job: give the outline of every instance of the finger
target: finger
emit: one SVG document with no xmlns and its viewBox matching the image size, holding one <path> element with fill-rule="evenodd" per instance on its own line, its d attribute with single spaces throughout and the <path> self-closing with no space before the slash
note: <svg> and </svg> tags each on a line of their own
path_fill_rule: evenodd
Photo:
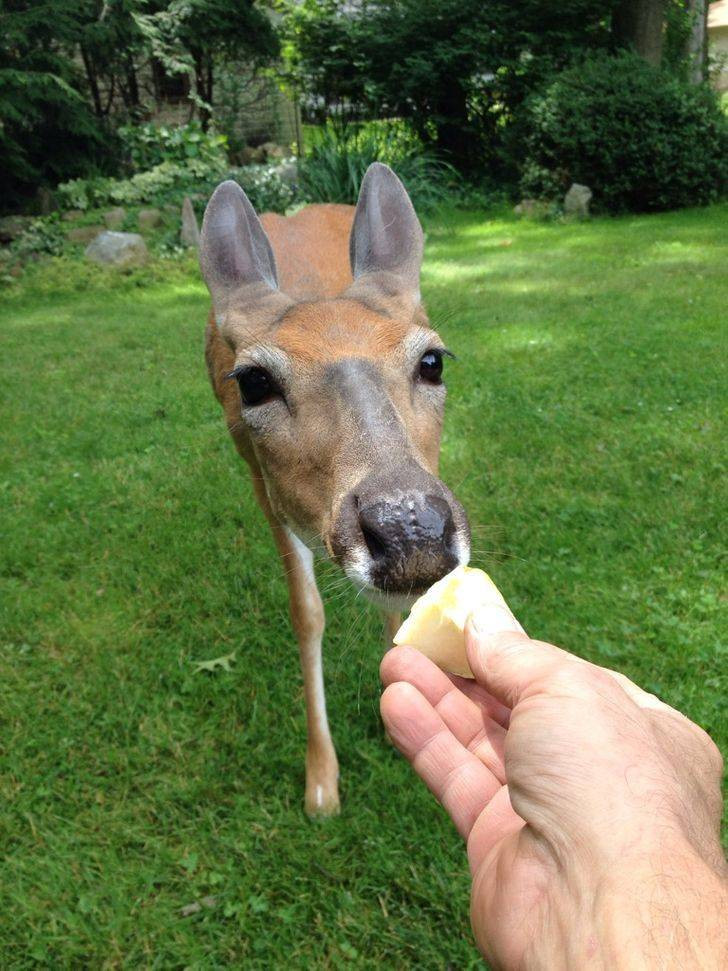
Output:
<svg viewBox="0 0 728 971">
<path fill-rule="evenodd" d="M 555 646 L 532 640 L 524 633 L 509 630 L 495 633 L 488 627 L 489 617 L 481 619 L 477 610 L 468 620 L 465 633 L 468 660 L 477 681 L 503 704 L 512 709 L 527 694 L 544 688 L 547 680 L 555 674 L 558 669 L 577 662 L 577 659 Z"/>
<path fill-rule="evenodd" d="M 416 649 L 406 646 L 394 647 L 385 655 L 380 668 L 382 680 L 385 685 L 404 680 L 413 685 L 432 706 L 459 742 L 479 758 L 497 777 L 501 782 L 505 782 L 504 751 L 506 730 L 488 714 L 485 705 L 481 706 L 467 698 L 436 665 Z M 492 703 L 502 708 L 496 701 Z"/>
<path fill-rule="evenodd" d="M 418 774 L 449 814 L 461 835 L 467 839 L 477 817 L 501 786 L 497 778 L 479 759 L 460 744 L 435 710 L 416 688 L 406 682 L 396 682 L 386 687 L 380 702 L 383 720 L 394 743 L 411 763 Z"/>
<path fill-rule="evenodd" d="M 511 712 L 509 708 L 501 703 L 480 684 L 472 678 L 466 678 L 452 674 L 448 674 L 450 681 L 465 695 L 474 703 L 480 707 L 483 714 L 491 718 L 503 727 L 507 729 L 509 725 Z"/>
</svg>

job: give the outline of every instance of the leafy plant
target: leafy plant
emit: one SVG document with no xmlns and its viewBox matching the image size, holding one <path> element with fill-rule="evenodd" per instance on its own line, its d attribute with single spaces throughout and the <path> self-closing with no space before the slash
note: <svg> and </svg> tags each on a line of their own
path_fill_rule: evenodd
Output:
<svg viewBox="0 0 728 971">
<path fill-rule="evenodd" d="M 61 179 L 112 166 L 115 139 L 106 125 L 94 115 L 78 88 L 77 67 L 63 52 L 77 42 L 78 25 L 72 10 L 59 0 L 40 4 L 4 4 L 0 16 L 0 201 L 0 210 L 17 207 L 34 194 L 39 184 L 54 184 Z"/>
<path fill-rule="evenodd" d="M 232 168 L 221 158 L 212 159 L 192 158 L 182 164 L 166 161 L 126 179 L 97 178 L 73 180 L 58 186 L 58 196 L 63 208 L 85 210 L 107 206 L 124 206 L 181 204 L 185 195 L 207 198 L 221 180 L 234 179 L 241 184 L 257 210 L 283 212 L 299 199 L 297 184 L 282 177 L 283 164 L 254 165 Z"/>
<path fill-rule="evenodd" d="M 369 0 L 365 3 L 352 3 L 348 0 L 285 0 L 282 27 L 285 40 L 283 51 L 289 79 L 303 98 L 309 117 L 321 120 L 327 113 L 340 113 L 348 119 L 395 117 L 407 119 L 423 142 L 460 169 L 480 178 L 486 157 L 491 172 L 505 129 L 527 95 L 542 85 L 544 79 L 573 61 L 582 52 L 608 43 L 611 0 L 569 0 L 556 11 L 542 0 L 488 0 Z"/>
<path fill-rule="evenodd" d="M 169 126 L 159 126 L 150 122 L 142 124 L 120 126 L 118 132 L 131 169 L 135 172 L 148 170 L 164 162 L 183 164 L 190 160 L 198 160 L 212 164 L 225 161 L 227 140 L 226 136 L 209 131 L 205 132 L 199 122 L 193 121 L 185 125 Z"/>
<path fill-rule="evenodd" d="M 724 195 L 728 181 L 728 121 L 721 111 L 716 95 L 705 85 L 691 85 L 654 68 L 632 53 L 623 53 L 616 56 L 600 55 L 588 59 L 558 76 L 542 95 L 533 98 L 528 109 L 529 126 L 522 183 L 525 194 L 550 197 L 563 191 L 573 181 L 592 187 L 595 205 L 611 212 L 660 210 L 707 203 Z"/>
<path fill-rule="evenodd" d="M 385 123 L 360 125 L 337 125 L 329 122 L 313 139 L 309 154 L 300 164 L 301 191 L 306 201 L 319 202 L 356 203 L 364 172 L 372 162 L 379 161 L 390 165 L 401 178 L 416 206 L 426 210 L 444 199 L 458 180 L 457 174 L 451 166 L 441 161 L 430 151 L 423 148 L 418 138 L 404 125 L 389 125 Z"/>
</svg>

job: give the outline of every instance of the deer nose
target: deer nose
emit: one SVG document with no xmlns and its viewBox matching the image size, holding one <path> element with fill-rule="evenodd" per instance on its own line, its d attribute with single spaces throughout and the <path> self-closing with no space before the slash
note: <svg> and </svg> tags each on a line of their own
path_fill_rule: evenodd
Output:
<svg viewBox="0 0 728 971">
<path fill-rule="evenodd" d="M 419 593 L 457 566 L 458 558 L 455 548 L 455 525 L 450 504 L 441 496 L 430 494 L 414 494 L 393 500 L 381 499 L 358 507 L 358 521 L 362 536 L 371 557 L 371 573 L 374 584 L 382 590 L 401 593 Z"/>
</svg>

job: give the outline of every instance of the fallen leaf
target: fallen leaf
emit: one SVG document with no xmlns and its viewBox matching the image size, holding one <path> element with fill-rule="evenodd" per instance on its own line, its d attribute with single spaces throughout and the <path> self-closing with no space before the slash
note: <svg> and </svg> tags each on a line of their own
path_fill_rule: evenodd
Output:
<svg viewBox="0 0 728 971">
<path fill-rule="evenodd" d="M 232 653 L 213 659 L 207 661 L 195 662 L 195 669 L 194 673 L 199 673 L 203 671 L 213 672 L 219 669 L 229 672 L 231 663 L 235 661 L 236 653 Z"/>
<path fill-rule="evenodd" d="M 213 896 L 206 896 L 197 901 L 193 902 L 180 908 L 179 913 L 184 917 L 190 916 L 201 911 L 203 907 L 208 908 L 213 908 L 217 903 L 217 897 Z"/>
</svg>

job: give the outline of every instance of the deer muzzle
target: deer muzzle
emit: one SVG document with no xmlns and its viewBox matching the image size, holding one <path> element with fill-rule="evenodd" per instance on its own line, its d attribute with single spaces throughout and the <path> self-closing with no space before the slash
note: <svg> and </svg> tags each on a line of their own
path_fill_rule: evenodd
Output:
<svg viewBox="0 0 728 971">
<path fill-rule="evenodd" d="M 387 476 L 371 475 L 364 479 L 343 500 L 331 539 L 331 546 L 336 560 L 351 579 L 369 589 L 399 600 L 414 598 L 457 566 L 466 563 L 469 555 L 469 533 L 466 516 L 461 506 L 442 482 L 415 465 L 399 483 Z"/>
</svg>

